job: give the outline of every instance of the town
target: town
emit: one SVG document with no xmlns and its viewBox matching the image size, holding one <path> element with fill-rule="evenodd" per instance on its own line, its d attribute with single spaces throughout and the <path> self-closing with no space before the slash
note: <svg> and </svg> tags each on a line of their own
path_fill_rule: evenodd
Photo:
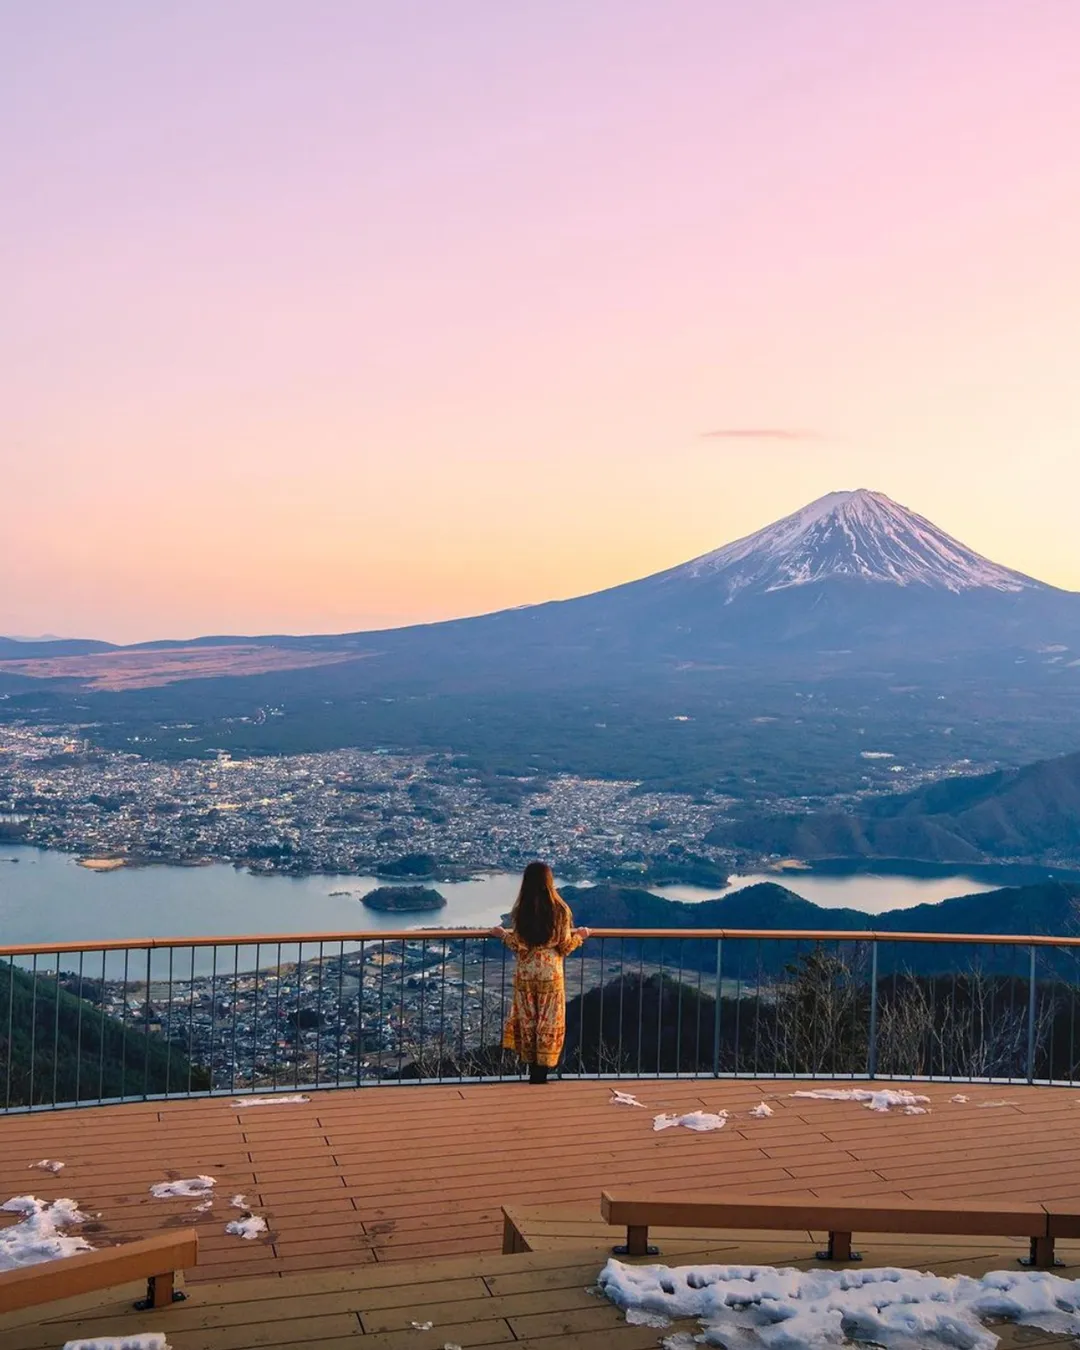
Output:
<svg viewBox="0 0 1080 1350">
<path fill-rule="evenodd" d="M 355 943 L 331 942 L 319 957 L 288 961 L 269 944 L 241 969 L 240 950 L 215 949 L 214 971 L 200 976 L 174 970 L 168 978 L 98 980 L 78 971 L 59 971 L 60 986 L 116 1020 L 130 1040 L 148 1036 L 163 1043 L 194 1075 L 190 1084 L 224 1091 L 261 1090 L 422 1077 L 471 1076 L 518 1071 L 499 1049 L 513 975 L 512 960 L 499 943 L 449 933 L 437 939 L 370 939 Z M 643 979 L 654 973 L 655 964 L 642 962 L 632 942 L 573 957 L 567 972 L 568 993 L 578 996 L 627 974 Z M 686 972 L 687 985 L 700 987 L 701 976 Z"/>
<path fill-rule="evenodd" d="M 289 873 L 436 875 L 447 879 L 489 869 L 515 869 L 533 856 L 547 857 L 565 876 L 597 874 L 607 867 L 679 852 L 722 866 L 726 857 L 703 840 L 730 800 L 639 792 L 637 784 L 560 776 L 549 780 L 506 778 L 482 780 L 448 758 L 350 750 L 283 757 L 191 759 L 161 762 L 138 755 L 94 750 L 73 729 L 0 727 L 0 821 L 9 840 L 75 852 L 88 859 L 183 864 L 210 860 L 238 863 L 257 871 Z"/>
</svg>

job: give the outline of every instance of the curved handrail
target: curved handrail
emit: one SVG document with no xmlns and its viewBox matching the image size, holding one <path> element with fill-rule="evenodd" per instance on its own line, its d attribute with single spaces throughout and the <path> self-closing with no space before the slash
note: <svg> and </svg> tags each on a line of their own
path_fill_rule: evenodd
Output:
<svg viewBox="0 0 1080 1350">
<path fill-rule="evenodd" d="M 158 937 L 53 943 L 0 945 L 0 957 L 52 956 L 82 952 L 128 951 L 167 948 L 307 946 L 320 944 L 401 941 L 436 941 L 490 937 L 490 928 L 459 928 L 400 930 L 357 930 L 321 933 L 252 934 L 184 937 Z M 764 940 L 865 942 L 909 942 L 946 945 L 976 943 L 988 945 L 1069 948 L 1080 947 L 1080 937 L 1037 935 L 905 932 L 859 930 L 604 928 L 589 928 L 592 938 L 719 940 Z"/>
</svg>

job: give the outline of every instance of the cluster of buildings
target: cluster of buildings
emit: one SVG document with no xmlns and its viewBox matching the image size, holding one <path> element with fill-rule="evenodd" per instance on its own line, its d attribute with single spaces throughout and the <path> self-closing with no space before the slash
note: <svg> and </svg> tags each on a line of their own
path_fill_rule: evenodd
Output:
<svg viewBox="0 0 1080 1350">
<path fill-rule="evenodd" d="M 0 726 L 0 831 L 28 843 L 74 851 L 91 858 L 181 863 L 211 859 L 293 874 L 374 872 L 402 860 L 419 875 L 424 858 L 435 862 L 434 873 L 448 878 L 479 869 L 514 869 L 536 855 L 549 859 L 563 875 L 600 873 L 611 863 L 642 862 L 672 853 L 722 861 L 722 853 L 704 842 L 707 832 L 724 811 L 727 800 L 641 792 L 637 784 L 558 776 L 548 780 L 481 776 L 447 758 L 354 750 L 236 760 L 223 753 L 215 758 L 165 761 L 94 749 L 72 728 L 24 728 Z"/>
<path fill-rule="evenodd" d="M 318 959 L 235 972 L 225 959 L 218 974 L 145 983 L 110 980 L 100 984 L 100 1007 L 136 1035 L 147 1034 L 169 1041 L 193 1069 L 208 1075 L 215 1090 L 278 1089 L 413 1076 L 466 1076 L 497 1071 L 502 1059 L 497 1052 L 510 995 L 512 967 L 503 950 L 476 940 L 448 937 L 445 942 L 378 941 Z M 572 982 L 575 992 L 616 976 L 622 968 L 609 959 L 603 969 L 590 960 Z"/>
</svg>

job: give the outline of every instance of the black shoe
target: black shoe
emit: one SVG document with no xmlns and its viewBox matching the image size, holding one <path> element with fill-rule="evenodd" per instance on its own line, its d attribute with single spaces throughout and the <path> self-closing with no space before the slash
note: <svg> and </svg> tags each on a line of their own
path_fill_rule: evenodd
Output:
<svg viewBox="0 0 1080 1350">
<path fill-rule="evenodd" d="M 544 1065 L 534 1064 L 529 1064 L 529 1080 L 530 1084 L 543 1084 L 547 1082 L 548 1072 L 548 1067 Z"/>
</svg>

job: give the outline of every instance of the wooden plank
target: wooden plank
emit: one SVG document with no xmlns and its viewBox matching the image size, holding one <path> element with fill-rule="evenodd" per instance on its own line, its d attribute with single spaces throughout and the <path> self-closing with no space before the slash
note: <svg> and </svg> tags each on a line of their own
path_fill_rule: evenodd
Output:
<svg viewBox="0 0 1080 1350">
<path fill-rule="evenodd" d="M 593 1306 L 514 1316 L 507 1319 L 512 1332 L 519 1340 L 559 1338 L 555 1343 L 562 1347 L 571 1336 L 585 1332 L 625 1327 L 623 1316 L 615 1306 L 606 1302 L 600 1302 L 594 1298 L 591 1302 Z M 651 1329 L 653 1346 L 658 1339 L 655 1329 Z"/>
<path fill-rule="evenodd" d="M 516 1343 L 517 1350 L 553 1350 L 556 1343 L 559 1350 L 656 1350 L 658 1339 L 656 1329 L 623 1324 L 610 1328 L 599 1328 L 573 1333 L 559 1332 L 557 1341 L 547 1336 L 530 1336 Z"/>
<path fill-rule="evenodd" d="M 195 1267 L 198 1257 L 198 1238 L 192 1229 L 173 1234 L 145 1239 L 115 1247 L 36 1264 L 0 1273 L 0 1313 L 31 1307 L 144 1278 L 155 1278 L 167 1284 L 170 1291 L 173 1273 Z"/>
<path fill-rule="evenodd" d="M 1048 1216 L 1048 1236 L 1056 1238 L 1076 1239 L 1080 1237 L 1080 1206 L 1071 1206 L 1067 1208 L 1059 1202 L 1050 1201 L 1045 1206 Z"/>
<path fill-rule="evenodd" d="M 212 1334 L 212 1350 L 245 1350 L 259 1346 L 315 1346 L 330 1338 L 354 1341 L 359 1350 L 363 1333 L 355 1313 L 325 1316 L 311 1315 L 265 1323 L 254 1330 L 251 1326 L 215 1328 Z M 206 1331 L 196 1329 L 174 1332 L 167 1327 L 170 1350 L 204 1350 L 209 1340 Z"/>
<path fill-rule="evenodd" d="M 376 1258 L 375 1254 L 370 1248 L 361 1248 L 336 1254 L 298 1255 L 277 1256 L 273 1266 L 283 1274 L 301 1271 L 341 1269 L 349 1269 L 374 1262 Z"/>
<path fill-rule="evenodd" d="M 518 1345 L 506 1321 L 498 1319 L 479 1322 L 449 1323 L 425 1330 L 413 1329 L 367 1334 L 354 1350 L 442 1350 L 448 1344 L 460 1345 L 463 1350 L 467 1347 L 493 1345 Z M 656 1350 L 655 1336 L 650 1350 Z M 632 1346 L 627 1350 L 637 1350 Z"/>
<path fill-rule="evenodd" d="M 837 1232 L 883 1233 L 900 1231 L 905 1233 L 1044 1236 L 1047 1216 L 1041 1205 L 1005 1205 L 974 1202 L 938 1204 L 919 1202 L 882 1207 L 872 1203 L 842 1204 L 794 1202 L 775 1197 L 766 1201 L 746 1196 L 707 1200 L 690 1197 L 611 1194 L 605 1190 L 601 1197 L 601 1213 L 608 1224 L 623 1226 L 712 1227 L 727 1229 L 779 1228 L 822 1229 Z"/>
<path fill-rule="evenodd" d="M 567 1310 L 594 1308 L 597 1303 L 597 1295 L 586 1292 L 585 1288 L 530 1291 L 496 1296 L 486 1292 L 483 1297 L 472 1300 L 457 1300 L 450 1304 L 426 1301 L 424 1286 L 414 1287 L 414 1300 L 406 1306 L 374 1310 L 365 1307 L 360 1314 L 365 1333 L 408 1329 L 412 1323 L 430 1321 L 437 1327 L 451 1321 L 465 1322 L 539 1314 L 561 1313 Z"/>
</svg>

